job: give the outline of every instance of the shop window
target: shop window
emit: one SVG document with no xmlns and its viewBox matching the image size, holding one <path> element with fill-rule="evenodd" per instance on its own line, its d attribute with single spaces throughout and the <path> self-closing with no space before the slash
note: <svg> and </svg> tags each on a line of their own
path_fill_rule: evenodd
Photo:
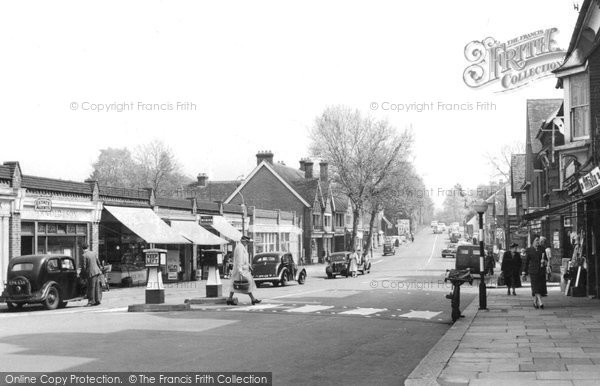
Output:
<svg viewBox="0 0 600 386">
<path fill-rule="evenodd" d="M 50 234 L 56 234 L 57 232 L 57 224 L 47 224 L 47 233 Z"/>
<path fill-rule="evenodd" d="M 87 225 L 85 224 L 77 224 L 76 227 L 76 233 L 79 234 L 83 234 L 83 235 L 87 234 Z"/>
<path fill-rule="evenodd" d="M 38 232 L 41 233 L 46 233 L 46 224 L 44 223 L 38 223 Z"/>
<path fill-rule="evenodd" d="M 35 223 L 30 223 L 22 222 L 21 225 L 21 234 L 24 235 L 34 235 Z"/>
<path fill-rule="evenodd" d="M 57 233 L 60 234 L 64 234 L 68 233 L 66 231 L 67 227 L 66 224 L 57 224 Z"/>
<path fill-rule="evenodd" d="M 72 224 L 67 224 L 67 233 L 70 234 L 76 234 L 76 225 Z"/>
</svg>

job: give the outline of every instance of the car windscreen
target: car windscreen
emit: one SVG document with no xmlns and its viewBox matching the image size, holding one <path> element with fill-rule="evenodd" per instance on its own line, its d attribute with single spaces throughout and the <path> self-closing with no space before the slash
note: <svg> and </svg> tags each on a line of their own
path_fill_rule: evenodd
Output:
<svg viewBox="0 0 600 386">
<path fill-rule="evenodd" d="M 278 256 L 274 255 L 262 255 L 264 256 L 259 256 L 255 257 L 253 262 L 255 263 L 272 262 L 270 263 L 278 262 L 279 259 Z"/>
<path fill-rule="evenodd" d="M 33 263 L 17 263 L 19 264 L 15 264 L 12 268 L 12 271 L 29 271 L 33 270 Z"/>
</svg>

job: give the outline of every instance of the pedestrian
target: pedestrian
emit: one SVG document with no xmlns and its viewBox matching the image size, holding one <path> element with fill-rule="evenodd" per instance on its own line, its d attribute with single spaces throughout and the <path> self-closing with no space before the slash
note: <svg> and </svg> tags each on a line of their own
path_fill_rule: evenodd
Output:
<svg viewBox="0 0 600 386">
<path fill-rule="evenodd" d="M 485 274 L 491 276 L 493 276 L 494 272 L 494 269 L 496 262 L 494 258 L 493 254 L 489 249 L 486 253 L 485 262 Z"/>
<path fill-rule="evenodd" d="M 248 254 L 246 247 L 248 243 L 252 241 L 248 236 L 242 236 L 241 240 L 236 245 L 233 254 L 233 268 L 231 273 L 230 284 L 231 285 L 229 297 L 227 300 L 227 304 L 234 305 L 233 296 L 234 293 L 240 293 L 249 294 L 252 304 L 261 303 L 261 300 L 254 297 L 253 292 L 256 288 L 251 272 L 251 267 Z"/>
<path fill-rule="evenodd" d="M 522 273 L 524 277 L 527 273 L 530 278 L 532 295 L 534 298 L 533 304 L 536 309 L 539 308 L 543 309 L 542 296 L 545 296 L 546 286 L 546 273 L 547 259 L 545 259 L 545 254 L 540 247 L 540 238 L 536 236 L 530 248 L 527 249 L 526 254 L 524 271 Z"/>
<path fill-rule="evenodd" d="M 356 250 L 355 248 L 350 256 L 349 266 L 349 270 L 353 278 L 357 277 L 358 261 L 358 255 Z"/>
<path fill-rule="evenodd" d="M 520 288 L 521 286 L 520 276 L 522 261 L 521 257 L 517 250 L 518 245 L 514 243 L 509 246 L 509 251 L 504 252 L 502 259 L 501 269 L 507 289 L 507 295 L 511 295 L 511 287 L 512 289 L 512 295 L 516 296 L 515 288 Z"/>
<path fill-rule="evenodd" d="M 414 235 L 415 234 L 411 232 L 410 236 L 411 234 L 411 242 L 414 242 L 414 237 L 415 239 Z"/>
<path fill-rule="evenodd" d="M 102 273 L 102 269 L 97 253 L 89 250 L 89 246 L 85 241 L 81 246 L 83 250 L 83 267 L 82 271 L 85 276 L 87 283 L 87 296 L 88 302 L 86 306 L 93 306 L 100 305 L 101 294 L 100 277 Z"/>
<path fill-rule="evenodd" d="M 544 280 L 541 289 L 541 296 L 547 296 L 547 286 L 548 274 L 550 271 L 550 249 L 547 245 L 547 241 L 546 237 L 542 236 L 540 238 L 539 252 L 542 254 L 542 261 L 546 261 L 542 268 L 544 276 Z"/>
</svg>

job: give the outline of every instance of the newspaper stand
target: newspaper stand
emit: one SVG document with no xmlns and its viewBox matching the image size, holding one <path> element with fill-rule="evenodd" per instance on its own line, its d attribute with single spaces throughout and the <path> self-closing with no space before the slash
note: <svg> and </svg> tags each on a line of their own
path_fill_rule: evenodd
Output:
<svg viewBox="0 0 600 386">
<path fill-rule="evenodd" d="M 145 294 L 145 304 L 160 304 L 164 303 L 165 296 L 164 295 L 164 287 L 162 277 L 161 267 L 166 266 L 166 260 L 167 250 L 161 249 L 145 249 L 143 251 L 145 259 L 145 264 L 147 268 L 147 284 Z"/>
</svg>

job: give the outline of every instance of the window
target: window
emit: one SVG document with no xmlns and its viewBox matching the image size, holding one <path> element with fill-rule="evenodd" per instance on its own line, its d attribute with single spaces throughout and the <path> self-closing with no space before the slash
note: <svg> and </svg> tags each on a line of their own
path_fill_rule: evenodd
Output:
<svg viewBox="0 0 600 386">
<path fill-rule="evenodd" d="M 331 226 L 331 215 L 329 214 L 325 214 L 324 219 L 324 226 L 328 228 Z"/>
<path fill-rule="evenodd" d="M 66 258 L 61 260 L 61 266 L 62 270 L 73 270 L 75 269 L 73 263 L 74 262 L 70 259 L 66 259 Z"/>
<path fill-rule="evenodd" d="M 277 250 L 277 233 L 259 233 L 255 240 L 255 247 L 256 253 L 273 252 Z"/>
<path fill-rule="evenodd" d="M 50 272 L 58 271 L 59 269 L 58 260 L 56 259 L 49 259 L 47 265 L 47 270 Z"/>
<path fill-rule="evenodd" d="M 588 136 L 590 132 L 589 90 L 589 77 L 587 73 L 581 73 L 573 76 L 569 78 L 570 109 L 571 129 L 571 134 L 572 138 L 579 138 Z"/>
<path fill-rule="evenodd" d="M 322 228 L 321 217 L 321 215 L 319 214 L 313 214 L 313 228 L 320 229 Z"/>
<path fill-rule="evenodd" d="M 344 225 L 344 215 L 342 214 L 335 214 L 335 226 L 338 227 L 343 227 Z"/>
<path fill-rule="evenodd" d="M 280 236 L 280 250 L 284 252 L 289 252 L 290 250 L 290 234 L 288 233 L 281 233 Z"/>
<path fill-rule="evenodd" d="M 31 271 L 33 268 L 33 264 L 31 263 L 18 263 L 20 264 L 15 264 L 12 269 L 13 273 L 15 271 Z"/>
</svg>

